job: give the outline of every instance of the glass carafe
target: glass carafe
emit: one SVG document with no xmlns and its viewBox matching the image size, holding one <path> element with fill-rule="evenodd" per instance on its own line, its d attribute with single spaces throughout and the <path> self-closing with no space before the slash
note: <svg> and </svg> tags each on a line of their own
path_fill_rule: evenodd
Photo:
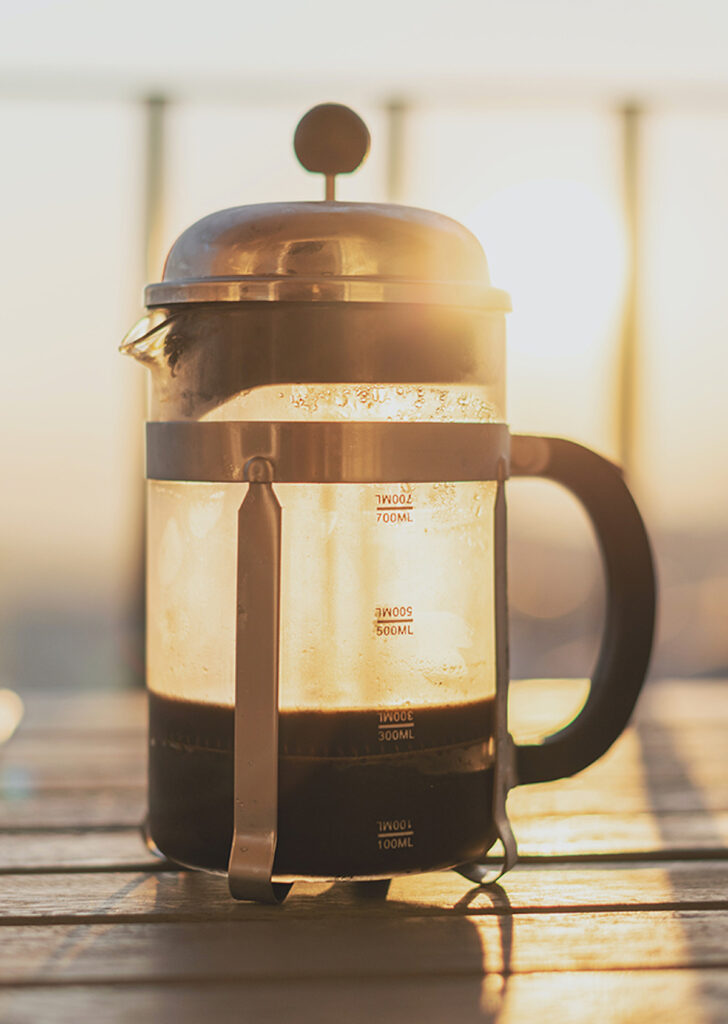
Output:
<svg viewBox="0 0 728 1024">
<path fill-rule="evenodd" d="M 275 483 L 282 514 L 279 699 L 279 819 L 276 874 L 287 877 L 377 877 L 462 863 L 482 852 L 492 828 L 490 810 L 494 750 L 493 715 L 496 669 L 493 568 L 495 480 L 407 482 L 391 483 Z M 238 515 L 248 484 L 152 480 L 148 483 L 148 684 L 150 696 L 150 835 L 160 850 L 181 863 L 222 870 L 227 866 L 232 836 L 235 675 L 236 546 Z M 276 383 L 239 390 L 228 380 L 216 395 L 196 377 L 196 367 L 216 361 L 241 330 L 256 334 L 256 319 L 273 313 L 266 307 L 247 314 L 190 312 L 183 318 L 158 309 L 125 347 L 152 368 L 150 419 L 157 422 L 503 423 L 502 363 L 502 315 L 481 318 L 480 344 L 489 347 L 494 379 L 462 383 Z"/>
</svg>

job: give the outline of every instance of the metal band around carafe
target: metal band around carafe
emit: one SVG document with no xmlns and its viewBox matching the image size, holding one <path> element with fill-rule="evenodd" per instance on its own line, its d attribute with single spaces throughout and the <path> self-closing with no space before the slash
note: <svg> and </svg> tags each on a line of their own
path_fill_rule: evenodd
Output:
<svg viewBox="0 0 728 1024">
<path fill-rule="evenodd" d="M 275 465 L 275 481 L 282 483 L 379 483 L 496 480 L 503 464 L 508 476 L 510 437 L 507 425 L 500 423 L 364 422 L 198 422 L 175 421 L 147 423 L 147 478 L 157 480 L 211 482 L 245 482 L 245 464 L 252 458 L 263 457 Z"/>
</svg>

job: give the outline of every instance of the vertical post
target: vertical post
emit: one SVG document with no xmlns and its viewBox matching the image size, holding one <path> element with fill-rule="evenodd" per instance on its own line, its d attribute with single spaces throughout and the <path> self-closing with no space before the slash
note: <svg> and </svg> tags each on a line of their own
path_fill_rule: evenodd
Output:
<svg viewBox="0 0 728 1024">
<path fill-rule="evenodd" d="M 143 125 L 144 140 L 143 161 L 143 205 L 141 231 L 142 241 L 140 266 L 141 286 L 160 277 L 161 269 L 162 240 L 164 221 L 164 184 L 165 170 L 164 161 L 165 123 L 168 101 L 162 96 L 149 96 L 142 101 L 144 114 Z M 132 584 L 130 619 L 132 676 L 136 685 L 143 685 L 145 676 L 146 620 L 146 511 L 145 486 L 142 482 L 136 496 L 136 548 L 134 554 L 135 567 Z M 133 412 L 135 425 L 143 421 L 146 404 L 146 378 L 146 374 L 141 375 Z M 143 453 L 140 446 L 137 480 L 143 481 Z"/>
<path fill-rule="evenodd" d="M 638 381 L 640 365 L 638 289 L 640 284 L 640 258 L 641 254 L 640 223 L 640 195 L 642 110 L 637 104 L 627 104 L 620 110 L 622 147 L 623 185 L 623 200 L 627 237 L 627 260 L 628 264 L 618 357 L 615 408 L 616 439 L 618 459 L 627 471 L 634 471 L 637 457 Z"/>
<path fill-rule="evenodd" d="M 386 105 L 388 127 L 387 174 L 387 199 L 391 202 L 401 202 L 404 197 L 405 189 L 405 123 L 408 109 L 405 101 L 400 98 L 392 98 Z"/>
<path fill-rule="evenodd" d="M 144 259 L 144 283 L 158 279 L 161 271 L 159 264 L 161 259 L 164 205 L 164 180 L 165 170 L 164 155 L 166 119 L 168 100 L 161 96 L 149 96 L 144 101 L 145 115 L 144 219 L 143 224 Z"/>
<path fill-rule="evenodd" d="M 489 837 L 489 843 L 482 856 L 486 855 L 496 839 L 500 839 L 505 854 L 501 869 L 493 871 L 488 864 L 477 862 L 459 865 L 456 869 L 460 874 L 477 884 L 492 884 L 513 867 L 518 859 L 517 845 L 507 813 L 507 798 L 509 790 L 517 784 L 515 756 L 516 752 L 508 727 L 508 691 L 510 679 L 507 562 L 507 515 L 505 485 L 508 474 L 508 464 L 502 456 L 498 462 L 497 477 L 498 481 L 494 511 L 494 588 L 496 679 L 493 722 L 495 747 L 495 761 L 493 775 L 492 819 L 494 828 Z"/>
</svg>

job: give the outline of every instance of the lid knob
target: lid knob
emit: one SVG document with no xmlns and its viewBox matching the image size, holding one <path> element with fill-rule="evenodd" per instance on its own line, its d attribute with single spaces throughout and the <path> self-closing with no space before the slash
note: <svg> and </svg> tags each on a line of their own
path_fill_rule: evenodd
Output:
<svg viewBox="0 0 728 1024">
<path fill-rule="evenodd" d="M 370 143 L 370 134 L 364 121 L 351 109 L 341 104 L 327 103 L 316 106 L 306 113 L 299 122 L 294 137 L 294 148 L 298 159 L 304 168 L 311 172 L 324 174 L 326 179 L 325 200 L 335 200 L 335 175 L 345 173 L 350 173 L 357 169 L 367 156 Z"/>
</svg>

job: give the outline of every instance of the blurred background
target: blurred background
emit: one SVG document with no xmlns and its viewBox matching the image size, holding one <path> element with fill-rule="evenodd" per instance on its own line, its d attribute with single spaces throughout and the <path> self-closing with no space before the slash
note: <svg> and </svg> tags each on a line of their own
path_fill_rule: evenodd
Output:
<svg viewBox="0 0 728 1024">
<path fill-rule="evenodd" d="M 514 431 L 558 434 L 576 439 L 623 463 L 655 544 L 660 584 L 659 632 L 652 675 L 702 676 L 728 674 L 728 421 L 724 398 L 728 374 L 728 6 L 721 0 L 526 0 L 337 4 L 324 0 L 257 5 L 210 0 L 203 5 L 157 0 L 0 0 L 0 319 L 2 344 L 0 480 L 0 686 L 97 688 L 125 686 L 142 678 L 139 621 L 145 371 L 117 353 L 119 340 L 141 313 L 143 283 L 160 279 L 164 254 L 184 227 L 210 211 L 237 204 L 322 197 L 322 183 L 299 168 L 290 143 L 298 118 L 318 101 L 347 102 L 367 120 L 374 143 L 362 171 L 338 184 L 340 199 L 400 202 L 432 208 L 465 222 L 483 242 L 495 284 L 510 291 L 508 417 Z M 520 482 L 510 485 L 513 676 L 588 675 L 596 652 L 603 600 L 600 569 L 589 526 L 574 502 L 551 485 Z"/>
</svg>

